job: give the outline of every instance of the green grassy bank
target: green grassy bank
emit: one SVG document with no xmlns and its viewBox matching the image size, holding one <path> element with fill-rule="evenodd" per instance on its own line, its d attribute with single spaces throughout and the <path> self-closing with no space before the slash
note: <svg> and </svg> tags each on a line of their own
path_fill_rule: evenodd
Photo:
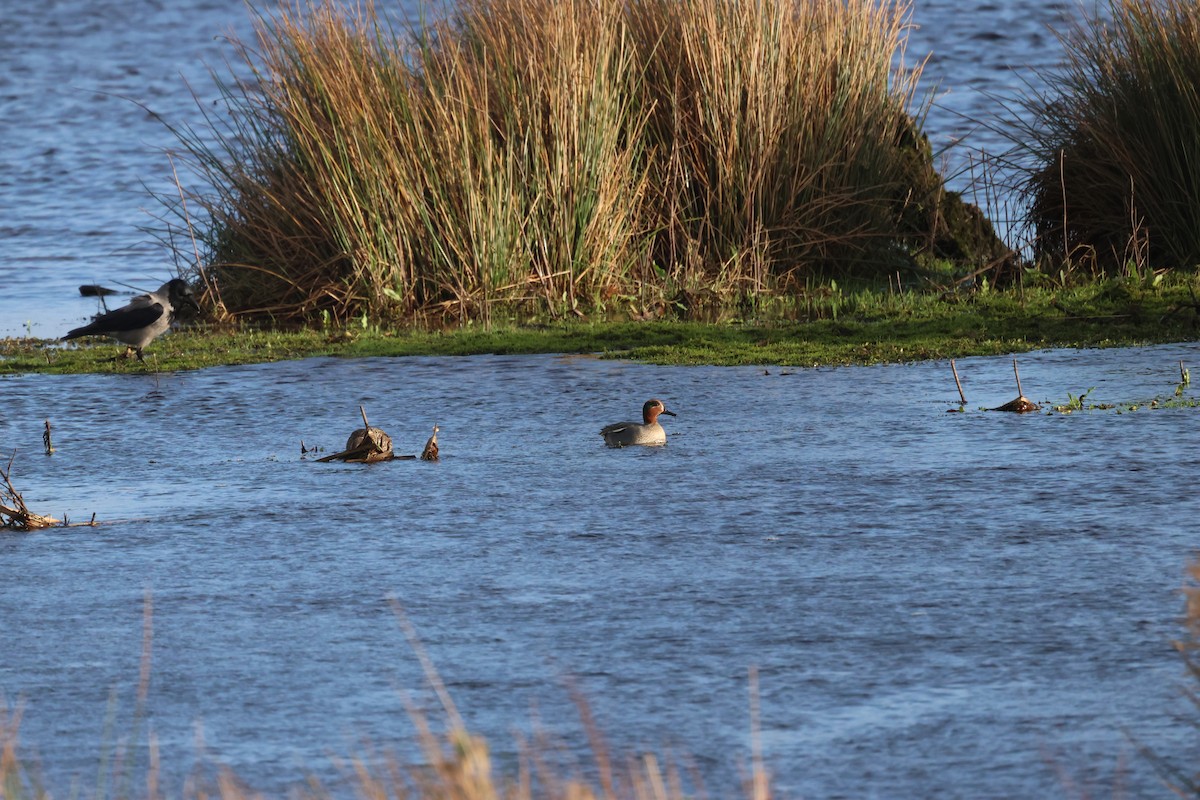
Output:
<svg viewBox="0 0 1200 800">
<path fill-rule="evenodd" d="M 1111 280 L 1070 289 L 1033 288 L 953 294 L 870 292 L 829 294 L 803 317 L 709 323 L 675 321 L 616 321 L 470 325 L 442 331 L 390 330 L 367 324 L 283 331 L 252 328 L 191 328 L 165 336 L 147 348 L 147 364 L 113 358 L 122 347 L 95 339 L 81 346 L 36 339 L 10 339 L 0 342 L 0 374 L 140 372 L 268 362 L 316 356 L 344 357 L 556 353 L 591 353 L 659 364 L 762 365 L 804 366 L 864 364 L 1012 353 L 1047 347 L 1105 347 L 1192 340 L 1200 336 L 1200 306 L 1195 279 L 1170 278 L 1160 281 Z"/>
</svg>

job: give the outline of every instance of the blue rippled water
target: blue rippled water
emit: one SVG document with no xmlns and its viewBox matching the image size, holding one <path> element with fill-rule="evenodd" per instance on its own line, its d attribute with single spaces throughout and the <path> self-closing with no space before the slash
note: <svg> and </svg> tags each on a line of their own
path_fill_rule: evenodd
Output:
<svg viewBox="0 0 1200 800">
<path fill-rule="evenodd" d="M 412 744 L 402 693 L 432 701 L 389 603 L 402 604 L 471 726 L 487 736 L 499 765 L 516 759 L 515 730 L 532 736 L 534 720 L 581 752 L 588 747 L 563 682 L 574 680 L 619 752 L 667 748 L 691 755 L 715 797 L 729 796 L 750 753 L 749 668 L 760 672 L 763 747 L 781 797 L 1069 797 L 1068 782 L 1107 796 L 1118 786 L 1138 797 L 1165 793 L 1125 732 L 1185 763 L 1193 738 L 1176 651 L 1184 569 L 1193 554 L 1198 433 L 1192 409 L 1062 415 L 947 414 L 958 401 L 946 364 L 808 370 L 665 368 L 571 356 L 311 360 L 154 376 L 31 376 L 3 379 L 0 438 L 19 453 L 13 468 L 32 508 L 109 526 L 0 536 L 0 691 L 25 708 L 22 737 L 57 784 L 95 773 L 110 692 L 117 691 L 120 722 L 129 724 L 141 648 L 143 596 L 152 594 L 154 641 L 148 716 L 163 752 L 165 786 L 179 786 L 198 754 L 195 729 L 202 728 L 207 758 L 227 764 L 257 788 L 280 794 L 310 772 L 339 786 L 329 755 L 362 752 L 363 742 Z M 1091 386 L 1093 402 L 1132 402 L 1170 395 L 1180 360 L 1196 363 L 1197 345 L 1025 355 L 1021 363 L 1026 394 L 1058 402 Z M 363 466 L 319 464 L 300 456 L 300 442 L 334 451 L 356 424 L 359 402 L 405 452 L 417 452 L 434 421 L 440 423 L 443 460 Z M 657 394 L 678 412 L 664 450 L 606 450 L 596 431 Z M 973 410 L 1014 396 L 1008 359 L 964 359 L 958 366 Z M 41 455 L 41 421 L 52 414 L 57 453 Z"/>
</svg>

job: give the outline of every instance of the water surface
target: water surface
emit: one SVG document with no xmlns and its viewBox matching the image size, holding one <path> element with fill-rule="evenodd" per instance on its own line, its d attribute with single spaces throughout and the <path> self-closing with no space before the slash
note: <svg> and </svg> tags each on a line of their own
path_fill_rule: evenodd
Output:
<svg viewBox="0 0 1200 800">
<path fill-rule="evenodd" d="M 958 364 L 972 412 L 951 415 L 958 399 L 947 364 L 804 370 L 655 367 L 575 356 L 305 360 L 157 376 L 6 377 L 0 439 L 18 451 L 13 473 L 34 510 L 116 524 L 0 537 L 0 690 L 26 707 L 21 737 L 58 781 L 95 772 L 110 691 L 119 689 L 124 720 L 134 704 L 144 594 L 154 597 L 154 644 L 150 715 L 173 784 L 196 759 L 195 725 L 201 725 L 208 752 L 266 792 L 282 792 L 310 771 L 336 782 L 329 754 L 359 751 L 362 741 L 412 742 L 402 694 L 430 699 L 389 603 L 404 607 L 470 725 L 487 737 L 501 765 L 515 758 L 514 731 L 531 732 L 534 718 L 582 752 L 587 747 L 562 681 L 575 680 L 616 749 L 690 752 L 715 796 L 729 796 L 750 751 L 748 669 L 760 671 L 763 744 L 781 797 L 1039 797 L 1069 794 L 1063 776 L 1100 794 L 1167 795 L 1124 731 L 1186 764 L 1194 738 L 1176 652 L 1184 568 L 1194 553 L 1199 430 L 1192 409 L 1019 416 L 975 411 L 1015 396 L 1009 359 L 965 359 Z M 1171 395 L 1180 361 L 1197 362 L 1196 344 L 1109 351 L 1052 351 L 1021 356 L 1025 394 L 1059 402 L 1092 386 L 1095 402 L 1129 402 Z M 417 452 L 434 422 L 440 423 L 443 460 L 369 466 L 318 464 L 300 457 L 300 443 L 338 449 L 357 420 L 359 402 L 404 452 Z M 628 417 L 651 395 L 677 410 L 666 449 L 607 450 L 596 433 L 602 424 Z M 42 419 L 53 420 L 58 453 L 40 454 Z"/>
</svg>

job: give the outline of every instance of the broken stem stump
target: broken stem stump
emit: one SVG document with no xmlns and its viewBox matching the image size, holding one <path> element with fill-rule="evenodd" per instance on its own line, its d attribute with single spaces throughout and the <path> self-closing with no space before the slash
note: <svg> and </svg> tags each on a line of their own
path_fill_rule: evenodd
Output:
<svg viewBox="0 0 1200 800">
<path fill-rule="evenodd" d="M 960 396 L 961 403 L 965 406 L 967 402 L 963 390 L 956 368 L 955 360 L 951 358 L 950 362 L 957 389 Z"/>
</svg>

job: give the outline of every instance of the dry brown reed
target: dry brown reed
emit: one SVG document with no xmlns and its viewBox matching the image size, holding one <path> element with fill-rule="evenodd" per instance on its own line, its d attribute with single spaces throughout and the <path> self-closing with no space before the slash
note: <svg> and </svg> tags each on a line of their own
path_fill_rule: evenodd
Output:
<svg viewBox="0 0 1200 800">
<path fill-rule="evenodd" d="M 914 126 L 908 114 L 921 69 L 893 70 L 893 58 L 902 48 L 907 6 L 874 2 L 722 2 L 676 3 L 645 0 L 630 4 L 630 25 L 641 53 L 651 123 L 649 139 L 658 157 L 650 164 L 657 222 L 663 228 L 654 254 L 660 263 L 676 265 L 676 278 L 687 290 L 735 288 L 748 293 L 766 292 L 809 278 L 814 270 L 844 272 L 862 260 L 883 273 L 894 261 L 883 254 L 898 241 L 896 198 L 912 186 L 901 144 Z"/>
<path fill-rule="evenodd" d="M 224 118 L 211 116 L 206 130 L 177 130 L 197 186 L 179 198 L 209 218 L 195 229 L 203 245 L 210 297 L 237 313 L 310 321 L 320 312 L 335 320 L 429 317 L 488 320 L 496 308 L 556 316 L 599 312 L 642 313 L 797 289 L 816 273 L 839 275 L 861 269 L 893 272 L 903 206 L 927 200 L 911 194 L 912 153 L 923 153 L 911 111 L 920 69 L 893 66 L 903 44 L 908 5 L 884 0 L 765 0 L 751 4 L 733 0 L 463 0 L 448 18 L 398 34 L 367 5 L 348 11 L 331 3 L 291 7 L 257 19 L 257 44 L 242 50 L 254 80 L 226 85 Z M 184 220 L 183 201 L 172 208 Z"/>
</svg>

